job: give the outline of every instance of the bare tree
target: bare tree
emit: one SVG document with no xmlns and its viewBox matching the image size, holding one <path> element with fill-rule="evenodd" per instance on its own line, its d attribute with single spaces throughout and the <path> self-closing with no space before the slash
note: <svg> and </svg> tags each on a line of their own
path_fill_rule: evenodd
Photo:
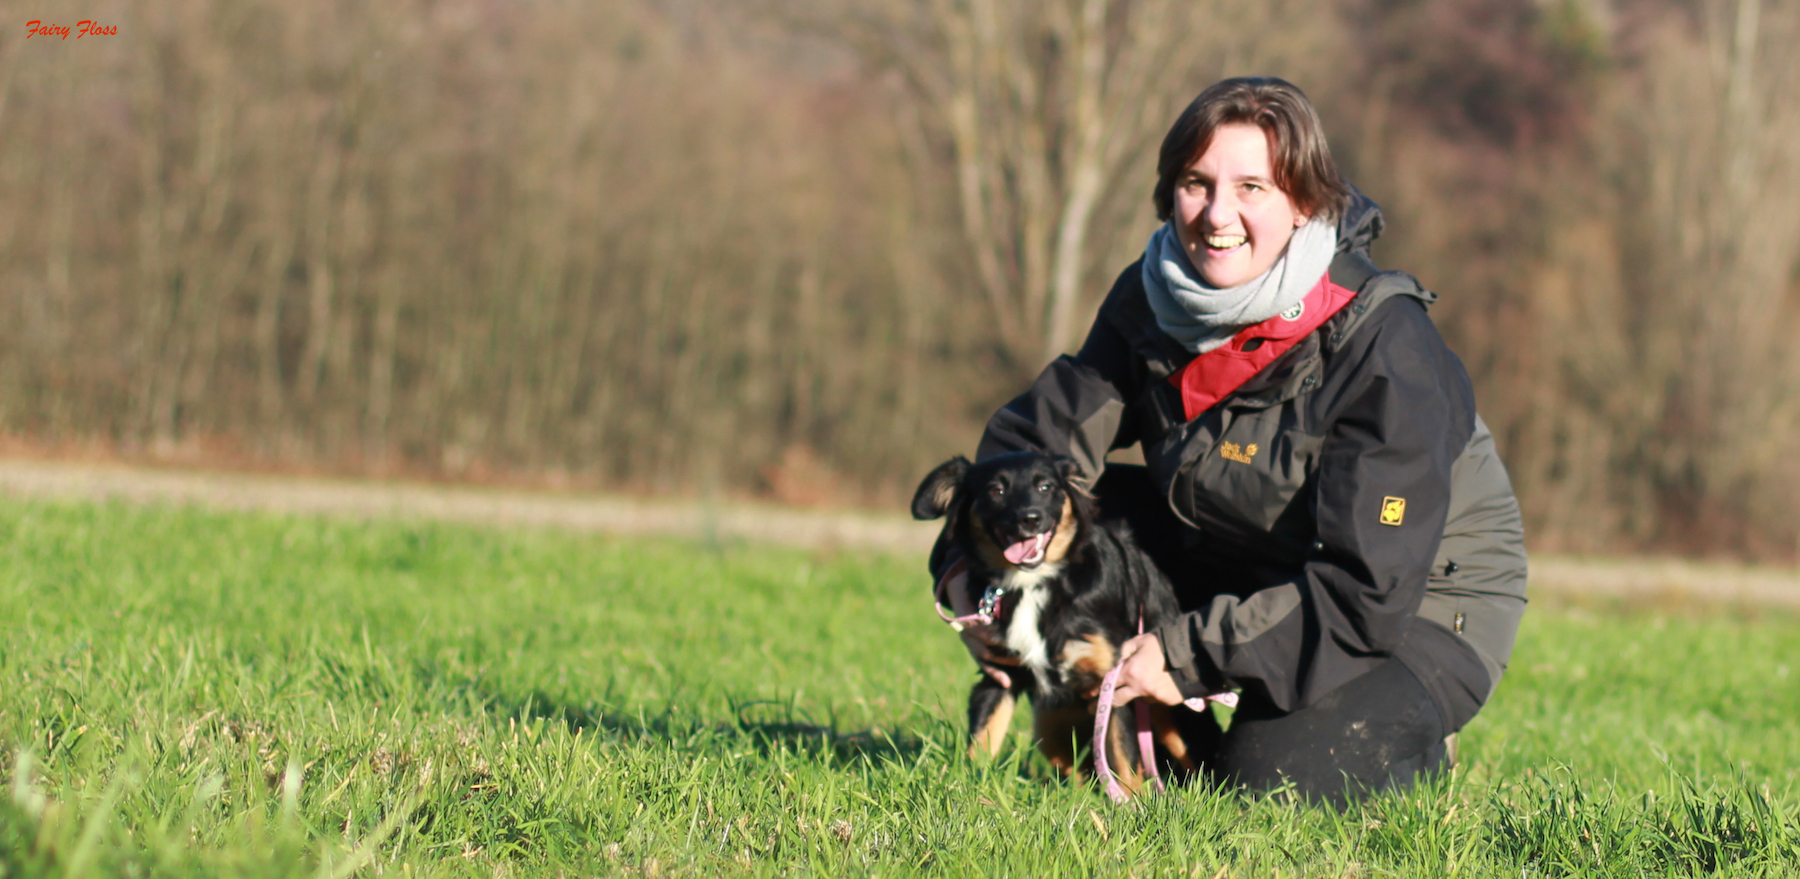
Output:
<svg viewBox="0 0 1800 879">
<path fill-rule="evenodd" d="M 119 39 L 0 41 L 0 412 L 6 441 L 104 443 L 124 452 L 362 471 L 494 476 L 666 491 L 763 491 L 791 500 L 904 497 L 919 471 L 973 440 L 992 409 L 1075 337 L 1114 273 L 1143 249 L 1156 139 L 1186 100 L 1221 75 L 1276 73 L 1309 91 L 1352 178 L 1385 206 L 1392 222 L 1376 256 L 1445 293 L 1432 313 L 1473 371 L 1485 416 L 1500 438 L 1538 545 L 1596 549 L 1659 545 L 1771 555 L 1800 552 L 1800 359 L 1789 344 L 1800 323 L 1800 62 L 1800 7 L 1791 0 L 1545 4 L 1522 0 L 1197 0 L 822 0 L 798 13 L 674 0 L 404 0 L 373 6 L 301 0 L 152 0 L 118 5 Z"/>
<path fill-rule="evenodd" d="M 1283 12 L 1282 5 L 1178 0 L 866 0 L 814 14 L 815 26 L 845 37 L 875 66 L 896 72 L 927 113 L 929 129 L 953 165 L 960 221 L 970 263 L 999 335 L 1017 368 L 1029 373 L 1076 341 L 1082 309 L 1117 266 L 1109 264 L 1119 236 L 1143 231 L 1156 142 L 1183 103 L 1212 80 L 1294 52 L 1328 16 L 1302 19 L 1275 30 L 1264 26 Z"/>
<path fill-rule="evenodd" d="M 1669 525 L 1705 540 L 1733 540 L 1734 521 L 1767 519 L 1791 502 L 1796 485 L 1779 477 L 1795 448 L 1793 437 L 1800 424 L 1800 362 L 1790 342 L 1800 322 L 1796 280 L 1800 273 L 1800 111 L 1789 98 L 1800 85 L 1800 65 L 1789 48 L 1800 38 L 1800 9 L 1763 0 L 1739 0 L 1707 7 L 1699 35 L 1672 27 L 1655 35 L 1659 63 L 1636 80 L 1646 111 L 1627 116 L 1628 157 L 1639 176 L 1620 224 L 1643 259 L 1631 276 L 1655 307 L 1634 323 L 1658 404 L 1646 474 L 1654 479 Z"/>
</svg>

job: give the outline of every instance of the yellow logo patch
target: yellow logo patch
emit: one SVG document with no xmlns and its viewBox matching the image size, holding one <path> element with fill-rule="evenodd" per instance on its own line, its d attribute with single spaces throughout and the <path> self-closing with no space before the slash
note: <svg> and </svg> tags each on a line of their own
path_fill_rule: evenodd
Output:
<svg viewBox="0 0 1800 879">
<path fill-rule="evenodd" d="M 1220 447 L 1220 454 L 1224 459 L 1248 464 L 1260 450 L 1258 444 L 1252 443 L 1242 447 L 1232 442 L 1223 442 Z"/>
<path fill-rule="evenodd" d="M 1381 524 L 1392 526 L 1398 526 L 1402 524 L 1404 516 L 1406 502 L 1404 498 L 1388 496 L 1384 498 L 1379 520 Z"/>
</svg>

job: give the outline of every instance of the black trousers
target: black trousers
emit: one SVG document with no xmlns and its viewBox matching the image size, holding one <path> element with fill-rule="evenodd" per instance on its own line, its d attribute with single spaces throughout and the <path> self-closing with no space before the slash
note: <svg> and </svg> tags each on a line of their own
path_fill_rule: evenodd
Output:
<svg viewBox="0 0 1800 879">
<path fill-rule="evenodd" d="M 1263 792 L 1289 783 L 1299 795 L 1341 806 L 1360 794 L 1409 788 L 1421 775 L 1443 769 L 1447 761 L 1444 724 L 1429 693 L 1412 672 L 1398 660 L 1390 660 L 1303 708 L 1284 713 L 1265 700 L 1247 694 L 1224 731 L 1209 713 L 1190 716 L 1183 733 L 1206 774 L 1216 783 Z M 1095 489 L 1103 517 L 1127 520 L 1142 545 L 1174 583 L 1184 607 L 1202 606 L 1211 596 L 1184 595 L 1206 579 L 1195 575 L 1212 567 L 1208 560 L 1193 557 L 1183 530 L 1192 530 L 1175 517 L 1143 468 L 1111 464 Z"/>
<path fill-rule="evenodd" d="M 1350 800 L 1369 793 L 1410 788 L 1420 777 L 1447 768 L 1445 734 L 1434 703 L 1410 670 L 1394 659 L 1298 710 L 1283 713 L 1264 701 L 1245 699 L 1233 716 L 1228 730 L 1222 731 L 1210 713 L 1192 715 L 1183 733 L 1209 781 L 1228 787 L 1267 792 L 1288 784 L 1301 796 L 1341 808 Z"/>
</svg>

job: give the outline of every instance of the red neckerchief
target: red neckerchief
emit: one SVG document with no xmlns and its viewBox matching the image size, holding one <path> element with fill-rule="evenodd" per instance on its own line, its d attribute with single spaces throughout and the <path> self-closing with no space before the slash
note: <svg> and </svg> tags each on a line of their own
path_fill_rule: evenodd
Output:
<svg viewBox="0 0 1800 879">
<path fill-rule="evenodd" d="M 1180 389 L 1186 420 L 1192 420 L 1230 394 L 1292 348 L 1353 299 L 1356 292 L 1332 283 L 1327 273 L 1304 298 L 1300 306 L 1268 320 L 1241 330 L 1228 344 L 1198 356 L 1169 378 L 1169 382 Z M 1251 339 L 1263 339 L 1262 343 L 1246 351 L 1245 346 Z"/>
</svg>

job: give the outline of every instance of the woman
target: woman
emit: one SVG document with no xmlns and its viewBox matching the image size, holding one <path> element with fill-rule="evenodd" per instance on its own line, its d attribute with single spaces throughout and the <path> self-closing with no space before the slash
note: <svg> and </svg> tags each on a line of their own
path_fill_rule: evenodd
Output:
<svg viewBox="0 0 1800 879">
<path fill-rule="evenodd" d="M 1228 732 L 1200 714 L 1189 737 L 1214 779 L 1264 790 L 1290 781 L 1301 793 L 1343 804 L 1346 792 L 1402 787 L 1453 759 L 1446 744 L 1491 695 L 1507 662 L 1525 601 L 1525 551 L 1517 503 L 1489 433 L 1476 414 L 1470 380 L 1425 313 L 1435 296 L 1404 274 L 1379 272 L 1367 250 L 1384 225 L 1378 207 L 1339 178 L 1315 111 L 1297 87 L 1275 78 L 1241 78 L 1212 85 L 1181 114 L 1162 144 L 1154 202 L 1164 225 L 1151 236 L 1144 258 L 1119 276 L 1079 354 L 1054 361 L 1032 387 L 990 419 L 977 456 L 1029 449 L 1071 456 L 1091 478 L 1105 514 L 1126 518 L 1175 584 L 1185 612 L 1177 621 L 1125 644 L 1118 700 L 1142 697 L 1173 705 L 1191 697 L 1238 689 L 1242 699 Z M 989 673 L 1002 676 L 1007 656 L 972 629 L 969 645 Z M 1146 467 L 1105 466 L 1106 453 L 1141 442 Z"/>
</svg>

